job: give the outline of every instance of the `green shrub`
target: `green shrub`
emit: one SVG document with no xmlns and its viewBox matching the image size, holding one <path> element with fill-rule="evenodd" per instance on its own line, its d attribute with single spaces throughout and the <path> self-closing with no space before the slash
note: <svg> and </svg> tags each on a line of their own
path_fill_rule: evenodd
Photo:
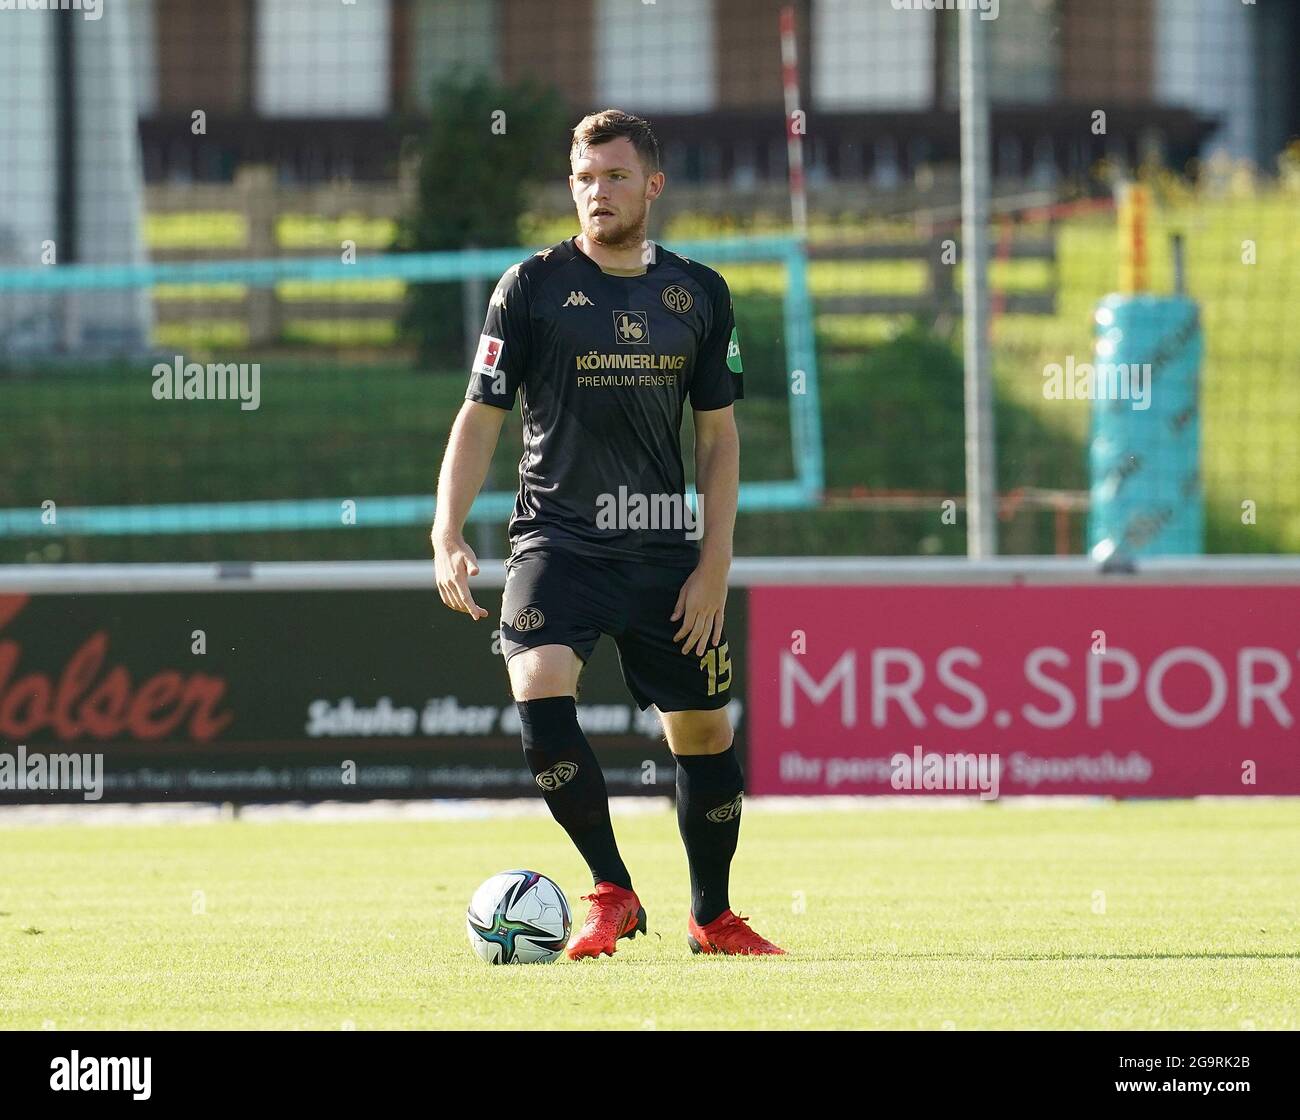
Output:
<svg viewBox="0 0 1300 1120">
<path fill-rule="evenodd" d="M 566 110 L 557 92 L 529 81 L 506 86 L 479 72 L 433 83 L 430 118 L 417 142 L 420 163 L 415 210 L 401 224 L 398 245 L 403 251 L 433 251 L 516 246 L 520 243 L 519 222 L 538 184 L 567 174 L 567 141 Z M 462 284 L 454 283 L 411 285 L 402 327 L 417 344 L 422 364 L 461 369 L 466 346 Z"/>
</svg>

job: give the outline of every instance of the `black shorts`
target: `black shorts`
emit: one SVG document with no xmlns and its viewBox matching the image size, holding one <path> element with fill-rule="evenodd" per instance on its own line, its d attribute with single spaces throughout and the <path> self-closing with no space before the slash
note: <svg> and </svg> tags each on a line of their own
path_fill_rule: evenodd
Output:
<svg viewBox="0 0 1300 1120">
<path fill-rule="evenodd" d="M 693 570 L 693 565 L 682 567 L 587 557 L 564 548 L 534 548 L 511 556 L 507 563 L 501 622 L 501 644 L 506 661 L 522 650 L 553 644 L 568 645 L 586 663 L 603 633 L 615 638 L 624 681 L 642 711 L 653 704 L 662 712 L 721 709 L 729 703 L 735 688 L 725 626 L 717 647 L 707 646 L 704 656 L 680 652 L 686 638 L 674 642 L 683 620 L 670 621 L 681 588 Z"/>
</svg>

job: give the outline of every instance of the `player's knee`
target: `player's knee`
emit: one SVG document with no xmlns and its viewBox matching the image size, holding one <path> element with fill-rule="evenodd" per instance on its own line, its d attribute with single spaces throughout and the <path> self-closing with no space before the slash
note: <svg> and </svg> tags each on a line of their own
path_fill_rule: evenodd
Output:
<svg viewBox="0 0 1300 1120">
<path fill-rule="evenodd" d="M 724 752 L 733 744 L 734 732 L 724 710 L 716 712 L 674 713 L 665 721 L 670 747 L 677 754 L 699 755 L 704 754 L 712 755 Z"/>
<path fill-rule="evenodd" d="M 727 750 L 733 742 L 733 732 L 730 726 L 726 724 L 720 725 L 710 725 L 697 741 L 700 753 L 719 754 Z"/>
<path fill-rule="evenodd" d="M 567 696 L 576 698 L 578 677 L 583 664 L 572 649 L 566 646 L 549 646 L 521 651 L 509 660 L 507 667 L 514 699 L 519 702 L 552 697 Z"/>
</svg>

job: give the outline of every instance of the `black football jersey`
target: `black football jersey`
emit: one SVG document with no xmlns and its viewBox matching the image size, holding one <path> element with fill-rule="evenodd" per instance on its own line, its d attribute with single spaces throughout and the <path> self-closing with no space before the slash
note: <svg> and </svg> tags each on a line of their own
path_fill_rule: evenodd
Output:
<svg viewBox="0 0 1300 1120">
<path fill-rule="evenodd" d="M 685 482 L 679 433 L 686 400 L 695 411 L 723 408 L 743 397 L 743 372 L 729 288 L 717 271 L 651 243 L 654 257 L 643 274 L 628 276 L 606 272 L 569 238 L 507 269 L 492 296 L 465 398 L 511 410 L 517 392 L 522 399 L 523 437 L 519 490 L 508 528 L 512 554 L 541 546 L 570 548 L 588 555 L 669 564 L 692 564 L 698 559 L 701 525 L 684 506 Z"/>
</svg>

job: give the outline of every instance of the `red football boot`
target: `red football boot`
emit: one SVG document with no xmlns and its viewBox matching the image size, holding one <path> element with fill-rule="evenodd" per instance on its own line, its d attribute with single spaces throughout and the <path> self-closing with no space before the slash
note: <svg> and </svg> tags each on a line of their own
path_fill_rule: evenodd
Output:
<svg viewBox="0 0 1300 1120">
<path fill-rule="evenodd" d="M 637 933 L 645 934 L 647 930 L 645 911 L 634 891 L 624 889 L 611 882 L 603 881 L 596 885 L 595 893 L 579 897 L 592 902 L 585 924 L 571 940 L 565 954 L 572 960 L 605 954 L 613 956 L 618 938 L 634 938 Z"/>
<path fill-rule="evenodd" d="M 700 926 L 691 914 L 688 920 L 688 941 L 693 953 L 736 955 L 759 955 L 786 954 L 784 950 L 757 934 L 746 924 L 748 919 L 728 909 L 707 925 Z"/>
</svg>

